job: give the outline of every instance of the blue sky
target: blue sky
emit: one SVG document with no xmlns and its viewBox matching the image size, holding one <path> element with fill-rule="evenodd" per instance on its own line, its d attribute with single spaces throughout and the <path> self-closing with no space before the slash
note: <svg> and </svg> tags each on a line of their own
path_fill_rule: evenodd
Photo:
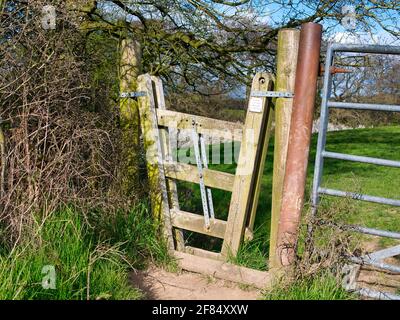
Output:
<svg viewBox="0 0 400 320">
<path fill-rule="evenodd" d="M 242 17 L 248 15 L 248 17 L 261 23 L 266 23 L 274 27 L 278 27 L 281 25 L 286 23 L 288 15 L 292 16 L 295 15 L 297 19 L 306 16 L 312 12 L 312 10 L 298 0 L 294 0 L 293 2 L 299 5 L 285 7 L 279 4 L 274 0 L 252 0 L 251 5 L 256 9 L 252 11 L 250 10 L 241 12 Z M 384 44 L 399 45 L 400 42 L 378 25 L 372 25 L 373 33 L 362 31 L 359 24 L 356 24 L 356 28 L 352 30 L 345 28 L 340 20 L 331 20 L 323 21 L 322 24 L 325 29 L 330 29 L 330 32 L 325 34 L 325 40 L 332 40 L 338 42 L 372 43 L 379 44 Z M 235 8 L 224 5 L 213 5 L 220 12 L 228 15 L 232 15 L 236 13 Z M 109 11 L 110 6 L 105 4 L 105 8 Z M 246 9 L 246 6 L 240 6 L 241 10 Z M 398 21 L 400 21 L 400 15 L 398 12 Z M 206 0 L 203 2 L 210 2 L 210 0 Z M 392 15 L 397 13 L 390 12 Z M 388 18 L 388 15 L 384 18 Z M 128 16 L 127 18 L 133 18 Z"/>
</svg>

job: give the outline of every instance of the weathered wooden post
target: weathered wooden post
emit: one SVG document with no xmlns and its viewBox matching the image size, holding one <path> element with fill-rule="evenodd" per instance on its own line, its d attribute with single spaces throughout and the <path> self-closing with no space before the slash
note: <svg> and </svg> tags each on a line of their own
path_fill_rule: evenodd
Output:
<svg viewBox="0 0 400 320">
<path fill-rule="evenodd" d="M 269 265 L 270 269 L 276 268 L 279 264 L 276 258 L 276 249 L 279 219 L 282 199 L 283 186 L 283 182 L 285 174 L 287 150 L 289 139 L 289 132 L 292 110 L 293 98 L 277 98 L 275 105 L 275 132 L 274 155 L 272 198 L 271 224 L 270 235 Z M 277 71 L 275 87 L 275 91 L 289 92 L 293 93 L 294 91 L 296 70 L 299 44 L 300 31 L 296 29 L 281 29 L 278 34 L 277 63 Z"/>
<path fill-rule="evenodd" d="M 291 119 L 285 178 L 284 179 L 283 194 L 278 232 L 277 254 L 280 265 L 284 267 L 292 265 L 295 260 L 298 236 L 298 231 L 304 199 L 305 187 L 310 145 L 312 130 L 312 124 L 317 88 L 317 81 L 320 63 L 320 53 L 322 30 L 322 26 L 315 23 L 307 23 L 302 26 L 300 35 L 300 39 L 298 59 L 296 75 L 292 117 Z"/>
<path fill-rule="evenodd" d="M 151 209 L 156 220 L 162 223 L 165 238 L 167 241 L 169 249 L 173 250 L 174 248 L 168 195 L 162 155 L 162 145 L 160 139 L 160 134 L 158 126 L 156 110 L 155 93 L 152 78 L 149 74 L 145 74 L 138 77 L 138 91 L 146 93 L 145 95 L 138 98 L 138 106 L 140 117 L 140 124 L 143 135 L 143 140 L 146 156 L 147 171 L 150 193 Z"/>
<path fill-rule="evenodd" d="M 120 124 L 122 131 L 122 161 L 119 173 L 119 181 L 121 185 L 121 190 L 125 195 L 129 195 L 139 188 L 139 168 L 138 164 L 140 160 L 140 128 L 138 107 L 137 100 L 129 98 L 121 98 L 120 103 Z M 137 91 L 137 79 L 141 71 L 141 47 L 139 42 L 131 39 L 124 39 L 121 44 L 120 79 L 120 93 L 127 93 Z"/>
<path fill-rule="evenodd" d="M 236 256 L 240 246 L 245 230 L 245 222 L 249 212 L 249 208 L 253 202 L 251 195 L 251 185 L 255 183 L 254 179 L 257 179 L 258 171 L 254 176 L 261 148 L 268 142 L 259 143 L 261 137 L 265 136 L 268 137 L 266 133 L 272 109 L 267 97 L 251 97 L 249 101 L 249 105 L 243 130 L 242 140 L 235 177 L 233 185 L 232 194 L 222 251 L 222 256 L 227 257 L 230 255 Z M 251 92 L 258 91 L 268 91 L 272 89 L 274 77 L 267 73 L 258 73 L 253 80 Z"/>
</svg>

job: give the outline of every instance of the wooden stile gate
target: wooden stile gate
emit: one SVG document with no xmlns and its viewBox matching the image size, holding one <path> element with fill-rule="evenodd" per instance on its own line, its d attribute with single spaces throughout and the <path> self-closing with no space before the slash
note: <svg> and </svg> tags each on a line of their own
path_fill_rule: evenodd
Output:
<svg viewBox="0 0 400 320">
<path fill-rule="evenodd" d="M 274 80 L 272 75 L 265 73 L 258 73 L 253 80 L 251 92 L 259 95 L 251 95 L 244 125 L 225 121 L 167 110 L 165 104 L 162 82 L 159 78 L 146 74 L 138 77 L 138 96 L 140 120 L 146 154 L 151 203 L 153 214 L 162 220 L 164 232 L 170 248 L 177 257 L 193 259 L 185 264 L 197 264 L 198 259 L 206 259 L 210 265 L 211 260 L 227 261 L 229 257 L 236 256 L 245 232 L 247 236 L 251 237 L 261 180 L 269 139 L 273 111 L 266 95 L 261 94 L 272 89 Z M 204 149 L 204 135 L 226 140 L 228 136 L 233 140 L 241 143 L 236 172 L 232 174 L 209 169 Z M 199 184 L 201 191 L 204 216 L 180 210 L 176 180 Z M 174 146 L 172 136 L 181 130 L 188 130 L 191 134 L 196 156 L 197 166 L 173 160 Z M 183 230 L 223 239 L 222 252 L 214 252 L 187 246 L 185 242 Z M 213 188 L 232 192 L 227 221 L 214 218 L 212 199 Z M 253 283 L 262 279 L 266 282 L 266 273 L 254 270 L 247 282 Z M 226 264 L 223 278 L 230 278 L 229 273 L 236 272 L 226 268 Z M 239 272 L 242 278 L 246 277 L 243 267 Z"/>
</svg>

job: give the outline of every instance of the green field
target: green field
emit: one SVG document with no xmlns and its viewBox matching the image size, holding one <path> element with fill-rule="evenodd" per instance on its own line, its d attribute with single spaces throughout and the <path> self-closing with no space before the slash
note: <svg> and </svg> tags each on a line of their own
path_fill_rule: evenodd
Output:
<svg viewBox="0 0 400 320">
<path fill-rule="evenodd" d="M 400 178 L 400 169 L 343 161 L 327 159 L 325 163 L 323 186 L 338 190 L 357 192 L 396 199 L 400 199 L 400 189 L 398 185 Z M 395 160 L 400 160 L 400 126 L 395 126 L 361 129 L 332 132 L 328 134 L 326 150 L 330 151 Z M 272 176 L 274 139 L 272 138 L 269 148 L 262 181 L 262 185 L 255 226 L 255 239 L 244 244 L 237 258 L 236 263 L 263 270 L 267 269 L 267 263 L 271 207 Z M 324 197 L 322 201 L 323 208 L 337 208 L 338 213 L 334 211 L 332 218 L 341 222 L 352 223 L 360 225 L 394 231 L 400 231 L 400 208 L 340 198 Z M 193 184 L 181 183 L 179 189 L 182 209 L 201 214 L 202 210 L 199 187 Z M 230 200 L 230 193 L 218 190 L 213 190 L 213 195 L 215 211 L 218 218 L 226 219 Z M 307 212 L 312 182 L 316 149 L 317 135 L 313 135 L 309 162 L 305 211 Z M 207 242 L 205 237 L 198 235 L 190 234 L 188 242 L 194 245 L 201 245 L 201 248 L 219 250 L 221 243 L 219 239 L 213 239 Z M 211 168 L 227 172 L 234 173 L 236 168 L 234 164 L 211 165 Z M 377 246 L 383 246 L 393 242 L 393 240 L 386 239 L 374 240 Z M 355 235 L 354 239 L 360 239 L 364 242 L 372 241 L 372 237 L 362 237 Z M 184 150 L 188 155 L 192 150 Z"/>
</svg>

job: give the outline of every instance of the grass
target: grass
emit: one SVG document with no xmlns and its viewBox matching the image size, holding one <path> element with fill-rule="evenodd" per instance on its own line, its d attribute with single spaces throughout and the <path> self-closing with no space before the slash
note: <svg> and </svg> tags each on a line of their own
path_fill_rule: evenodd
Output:
<svg viewBox="0 0 400 320">
<path fill-rule="evenodd" d="M 167 267 L 174 267 L 173 263 L 173 259 L 169 256 L 167 246 L 160 233 L 161 226 L 155 222 L 149 211 L 149 206 L 147 202 L 143 202 L 138 204 L 128 212 L 120 211 L 113 214 L 108 214 L 93 212 L 89 215 L 89 222 L 92 227 L 92 231 L 96 236 L 98 242 L 104 242 L 110 245 L 119 245 L 130 261 L 135 268 L 142 269 L 150 262 Z"/>
<path fill-rule="evenodd" d="M 141 292 L 130 284 L 128 280 L 128 272 L 134 266 L 143 266 L 143 261 L 153 257 L 159 263 L 164 263 L 168 260 L 164 244 L 158 241 L 157 230 L 147 212 L 145 205 L 139 205 L 126 214 L 119 213 L 101 218 L 96 214 L 89 215 L 89 220 L 98 220 L 98 224 L 92 225 L 77 212 L 69 208 L 54 213 L 44 221 L 37 217 L 37 230 L 35 238 L 28 242 L 7 251 L 4 247 L 0 255 L 0 299 L 55 299 L 70 300 L 99 299 L 141 299 Z M 55 289 L 44 289 L 42 283 L 51 272 L 52 267 L 55 272 Z"/>
<path fill-rule="evenodd" d="M 396 183 L 400 178 L 400 170 L 396 168 L 378 166 L 333 160 L 327 160 L 323 186 L 329 186 L 330 188 L 343 190 L 396 199 L 400 199 L 400 190 L 396 187 Z M 382 127 L 370 129 L 363 129 L 346 132 L 339 132 L 329 135 L 327 149 L 334 152 L 338 152 L 382 158 L 392 160 L 400 160 L 400 127 Z M 368 227 L 396 231 L 400 230 L 399 208 L 388 206 L 363 202 L 355 202 L 355 206 L 352 211 L 352 214 L 342 219 L 347 223 L 361 224 Z M 394 242 L 383 238 L 379 240 L 379 245 L 383 246 Z M 331 205 L 335 205 L 338 200 L 334 199 L 327 202 Z"/>
<path fill-rule="evenodd" d="M 336 160 L 326 160 L 323 179 L 323 186 L 346 191 L 360 192 L 372 195 L 400 199 L 400 191 L 395 183 L 400 180 L 400 169 Z M 400 160 L 400 126 L 388 126 L 366 129 L 361 129 L 333 132 L 328 133 L 326 149 L 330 151 L 382 158 L 393 160 Z M 272 138 L 269 146 L 267 159 L 265 165 L 260 197 L 255 224 L 255 239 L 243 244 L 235 261 L 236 263 L 261 270 L 267 270 L 267 264 L 270 221 L 274 139 Z M 351 210 L 340 205 L 345 201 L 341 198 L 324 197 L 322 206 L 340 209 L 344 209 L 335 216 L 342 222 L 358 224 L 370 227 L 396 231 L 400 230 L 399 208 L 363 202 L 351 201 Z M 185 199 L 181 202 L 185 210 L 202 214 L 199 187 L 194 185 L 180 184 L 180 198 Z M 218 218 L 226 219 L 230 201 L 230 194 L 219 190 L 213 190 L 214 204 Z M 311 147 L 306 190 L 306 203 L 310 198 L 316 150 L 317 135 L 313 135 Z M 225 172 L 234 173 L 237 167 L 233 164 L 217 164 L 209 167 Z M 381 247 L 395 242 L 389 239 L 380 239 L 377 245 Z M 197 236 L 192 237 L 194 245 L 199 242 L 204 243 L 204 237 Z M 371 241 L 371 237 L 362 237 L 362 241 Z M 221 154 L 221 161 L 224 151 L 222 147 Z M 189 153 L 190 149 L 183 151 Z"/>
<path fill-rule="evenodd" d="M 351 300 L 355 298 L 354 296 L 343 289 L 337 279 L 330 274 L 325 272 L 319 274 L 316 276 L 300 279 L 289 285 L 279 284 L 279 283 L 269 290 L 264 293 L 263 298 L 266 300 Z"/>
</svg>

